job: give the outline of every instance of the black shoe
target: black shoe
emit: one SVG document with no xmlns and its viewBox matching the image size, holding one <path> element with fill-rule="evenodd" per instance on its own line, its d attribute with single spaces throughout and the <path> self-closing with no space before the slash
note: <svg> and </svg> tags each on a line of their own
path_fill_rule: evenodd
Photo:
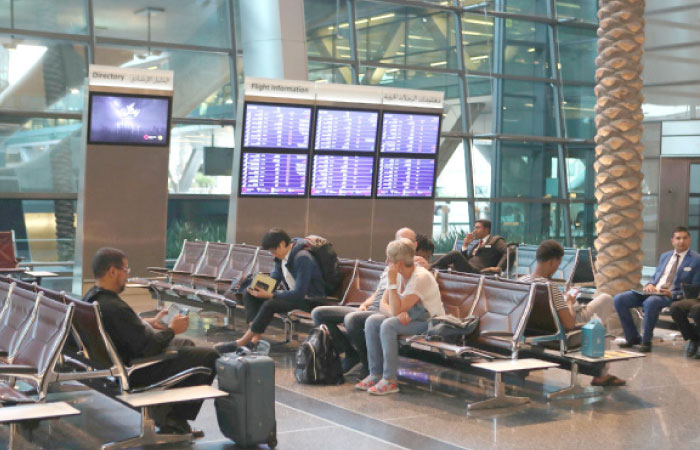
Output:
<svg viewBox="0 0 700 450">
<path fill-rule="evenodd" d="M 651 352 L 652 348 L 652 346 L 651 342 L 646 342 L 648 343 L 643 343 L 639 346 L 638 351 L 642 353 L 647 353 Z"/>
<path fill-rule="evenodd" d="M 686 349 L 686 356 L 689 357 L 694 357 L 697 353 L 700 342 L 699 341 L 694 339 L 690 339 L 688 342 Z"/>
<path fill-rule="evenodd" d="M 361 362 L 360 358 L 355 355 L 347 356 L 343 359 L 341 364 L 342 368 L 343 375 L 346 375 L 354 370 Z"/>
<path fill-rule="evenodd" d="M 161 424 L 158 425 L 159 428 L 158 433 L 161 434 L 192 434 L 193 438 L 199 438 L 204 437 L 204 432 L 200 430 L 195 430 L 191 428 L 187 420 L 180 418 L 175 418 L 169 415 L 161 426 Z"/>
<path fill-rule="evenodd" d="M 638 340 L 627 341 L 624 343 L 622 343 L 618 344 L 618 347 L 621 348 L 631 348 L 642 343 L 640 339 L 636 339 Z"/>
<path fill-rule="evenodd" d="M 229 342 L 224 342 L 218 343 L 213 346 L 214 349 L 222 355 L 228 353 L 235 353 L 238 348 L 235 341 L 227 341 Z"/>
<path fill-rule="evenodd" d="M 255 353 L 259 355 L 268 355 L 270 351 L 271 347 L 270 343 L 268 341 L 264 340 L 260 340 L 255 344 L 249 344 L 249 345 L 251 352 Z"/>
</svg>

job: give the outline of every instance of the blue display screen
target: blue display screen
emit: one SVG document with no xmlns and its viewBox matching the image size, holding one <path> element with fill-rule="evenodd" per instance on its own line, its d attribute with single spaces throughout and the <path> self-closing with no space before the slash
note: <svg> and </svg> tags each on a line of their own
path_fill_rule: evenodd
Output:
<svg viewBox="0 0 700 450">
<path fill-rule="evenodd" d="M 246 107 L 244 128 L 243 147 L 248 148 L 290 149 L 305 150 L 309 148 L 309 141 L 312 109 L 308 107 L 298 107 L 269 104 L 258 104 L 248 103 Z"/>
<path fill-rule="evenodd" d="M 374 156 L 314 155 L 312 173 L 311 196 L 330 197 L 371 197 L 374 163 Z"/>
<path fill-rule="evenodd" d="M 308 155 L 303 154 L 253 153 L 243 153 L 241 165 L 241 178 L 240 195 L 245 196 L 304 196 L 306 192 L 306 179 Z"/>
<path fill-rule="evenodd" d="M 429 115 L 425 114 L 392 113 L 384 112 L 383 119 L 381 145 L 381 153 L 437 154 L 440 121 L 440 114 Z"/>
<path fill-rule="evenodd" d="M 377 197 L 432 197 L 433 193 L 435 170 L 435 160 L 431 159 L 389 158 L 380 158 L 379 171 L 377 190 Z"/>
<path fill-rule="evenodd" d="M 318 109 L 317 116 L 315 138 L 315 150 L 329 150 L 359 152 L 373 152 L 375 148 L 379 113 L 375 111 L 343 110 L 330 109 Z"/>
<path fill-rule="evenodd" d="M 88 134 L 88 142 L 92 144 L 115 144 L 155 146 L 167 146 L 169 134 L 170 102 L 170 97 L 150 97 L 92 93 L 90 99 L 90 110 Z"/>
</svg>

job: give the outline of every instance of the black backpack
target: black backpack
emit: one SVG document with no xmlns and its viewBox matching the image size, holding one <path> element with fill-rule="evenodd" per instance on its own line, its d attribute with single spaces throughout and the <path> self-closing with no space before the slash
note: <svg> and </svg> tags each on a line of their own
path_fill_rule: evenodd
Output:
<svg viewBox="0 0 700 450">
<path fill-rule="evenodd" d="M 295 379 L 300 383 L 307 384 L 316 384 L 335 385 L 344 383 L 340 359 L 338 354 L 333 346 L 328 328 L 324 324 L 312 329 L 304 342 L 297 351 L 296 356 L 296 365 L 294 372 Z"/>
<path fill-rule="evenodd" d="M 340 287 L 342 280 L 342 273 L 339 266 L 338 255 L 334 250 L 332 245 L 329 241 L 322 237 L 314 235 L 306 236 L 307 245 L 306 249 L 312 254 L 319 265 L 321 270 L 327 295 L 332 295 L 337 292 Z"/>
</svg>

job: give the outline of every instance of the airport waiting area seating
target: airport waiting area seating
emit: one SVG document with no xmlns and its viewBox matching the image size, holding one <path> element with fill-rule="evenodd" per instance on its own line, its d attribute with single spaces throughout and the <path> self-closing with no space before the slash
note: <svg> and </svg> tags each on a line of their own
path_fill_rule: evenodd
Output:
<svg viewBox="0 0 700 450">
<path fill-rule="evenodd" d="M 21 260 L 17 255 L 17 251 L 14 230 L 9 231 L 0 231 L 0 274 L 22 273 L 26 270 L 17 266 Z"/>
</svg>

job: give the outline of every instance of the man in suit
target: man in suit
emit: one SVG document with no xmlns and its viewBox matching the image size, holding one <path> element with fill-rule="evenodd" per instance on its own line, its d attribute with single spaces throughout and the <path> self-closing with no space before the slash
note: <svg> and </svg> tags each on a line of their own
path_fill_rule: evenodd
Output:
<svg viewBox="0 0 700 450">
<path fill-rule="evenodd" d="M 491 235 L 491 221 L 482 219 L 476 221 L 473 231 L 465 236 L 461 251 L 453 250 L 436 261 L 430 268 L 446 269 L 451 266 L 457 271 L 471 273 L 501 273 L 506 260 L 507 246 L 502 236 Z"/>
<path fill-rule="evenodd" d="M 614 306 L 620 318 L 627 342 L 619 345 L 623 348 L 630 348 L 639 344 L 639 352 L 651 352 L 653 333 L 660 311 L 682 296 L 681 284 L 685 283 L 696 284 L 700 283 L 700 254 L 690 250 L 690 235 L 687 228 L 679 226 L 675 228 L 671 239 L 671 243 L 674 249 L 662 254 L 655 272 L 651 280 L 643 289 L 643 293 L 636 291 L 629 291 L 616 295 L 614 299 Z M 643 333 L 641 338 L 633 321 L 630 308 L 643 306 L 644 314 Z"/>
</svg>

